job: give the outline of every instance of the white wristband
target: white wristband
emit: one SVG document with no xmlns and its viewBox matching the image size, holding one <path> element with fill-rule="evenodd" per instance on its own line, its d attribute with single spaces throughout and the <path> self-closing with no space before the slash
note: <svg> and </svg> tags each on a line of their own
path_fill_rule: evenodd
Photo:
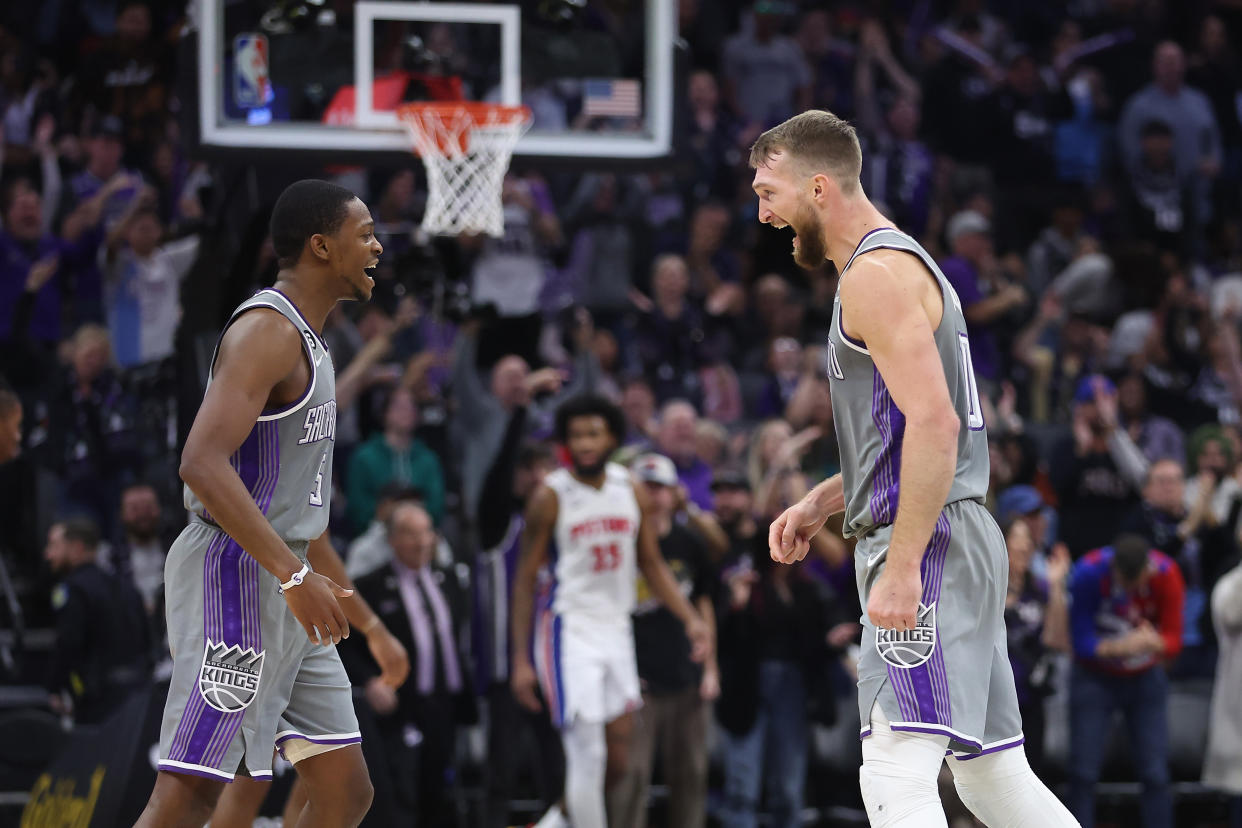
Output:
<svg viewBox="0 0 1242 828">
<path fill-rule="evenodd" d="M 286 591 L 303 583 L 303 580 L 310 571 L 309 564 L 304 563 L 302 567 L 299 571 L 292 575 L 288 582 L 279 584 L 279 589 L 282 594 Z"/>
</svg>

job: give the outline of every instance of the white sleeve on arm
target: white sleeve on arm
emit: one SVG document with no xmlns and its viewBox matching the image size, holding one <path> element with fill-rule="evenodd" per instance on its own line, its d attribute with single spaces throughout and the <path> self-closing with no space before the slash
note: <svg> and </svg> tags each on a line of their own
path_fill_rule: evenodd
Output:
<svg viewBox="0 0 1242 828">
<path fill-rule="evenodd" d="M 1145 484 L 1149 467 L 1148 460 L 1126 431 L 1119 427 L 1114 429 L 1108 441 L 1109 454 L 1117 466 L 1119 471 L 1126 481 L 1137 490 L 1141 490 Z"/>
<path fill-rule="evenodd" d="M 178 279 L 183 279 L 195 261 L 200 244 L 200 236 L 196 234 L 170 242 L 162 246 L 162 253 Z"/>
</svg>

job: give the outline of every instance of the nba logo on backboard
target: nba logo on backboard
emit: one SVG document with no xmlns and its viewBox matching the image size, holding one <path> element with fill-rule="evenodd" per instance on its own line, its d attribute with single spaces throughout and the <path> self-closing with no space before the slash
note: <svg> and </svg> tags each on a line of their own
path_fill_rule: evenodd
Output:
<svg viewBox="0 0 1242 828">
<path fill-rule="evenodd" d="M 234 40 L 234 96 L 236 106 L 240 108 L 252 108 L 264 106 L 272 100 L 272 93 L 269 74 L 269 45 L 265 35 L 254 33 L 244 33 L 236 36 Z"/>
<path fill-rule="evenodd" d="M 927 607 L 920 602 L 917 618 L 916 627 L 912 630 L 899 630 L 876 627 L 876 647 L 879 654 L 886 663 L 899 668 L 911 668 L 919 666 L 928 661 L 933 653 L 936 645 L 936 604 Z"/>
</svg>

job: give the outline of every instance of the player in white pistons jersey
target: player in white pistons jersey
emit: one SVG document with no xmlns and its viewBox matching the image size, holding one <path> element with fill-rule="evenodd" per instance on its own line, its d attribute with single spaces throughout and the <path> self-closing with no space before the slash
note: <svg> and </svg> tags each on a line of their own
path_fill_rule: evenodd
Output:
<svg viewBox="0 0 1242 828">
<path fill-rule="evenodd" d="M 831 258 L 840 275 L 829 340 L 828 365 L 842 473 L 823 482 L 774 521 L 768 534 L 772 558 L 786 563 L 802 558 L 830 515 L 845 512 L 845 534 L 858 538 L 854 568 L 864 612 L 858 678 L 863 760 L 860 776 L 861 794 L 873 828 L 946 826 L 936 782 L 947 752 L 961 800 L 990 828 L 1061 828 L 1077 822 L 1031 770 L 1025 756 L 1013 674 L 1007 656 L 1004 617 L 1009 566 L 1004 539 L 982 502 L 989 476 L 985 423 L 972 369 L 965 320 L 956 294 L 919 242 L 900 232 L 867 198 L 860 185 L 861 151 L 853 127 L 830 113 L 811 110 L 763 133 L 750 151 L 761 222 L 794 228 L 794 261 L 811 270 Z"/>
<path fill-rule="evenodd" d="M 566 761 L 565 798 L 538 822 L 539 828 L 572 825 L 576 828 L 605 828 L 605 788 L 624 773 L 633 712 L 641 703 L 630 614 L 634 607 L 636 575 L 640 569 L 655 596 L 683 621 L 697 659 L 705 658 L 710 647 L 710 630 L 680 590 L 660 552 L 653 525 L 646 517 L 646 496 L 623 467 L 606 462 L 625 430 L 621 410 L 603 398 L 586 394 L 565 402 L 556 414 L 557 437 L 569 451 L 573 468 L 551 472 L 528 506 L 522 556 L 515 579 L 512 603 L 512 687 L 519 702 L 531 710 L 539 710 L 538 686 L 554 723 L 561 729 Z M 547 574 L 536 587 L 541 569 Z"/>
<path fill-rule="evenodd" d="M 546 599 L 553 614 L 575 625 L 597 626 L 603 634 L 628 634 L 630 614 L 635 606 L 636 546 L 641 516 L 631 476 L 626 468 L 611 462 L 605 466 L 604 485 L 598 489 L 577 479 L 570 470 L 562 468 L 547 475 L 544 485 L 557 494 L 558 516 L 554 535 L 553 578 Z"/>
</svg>

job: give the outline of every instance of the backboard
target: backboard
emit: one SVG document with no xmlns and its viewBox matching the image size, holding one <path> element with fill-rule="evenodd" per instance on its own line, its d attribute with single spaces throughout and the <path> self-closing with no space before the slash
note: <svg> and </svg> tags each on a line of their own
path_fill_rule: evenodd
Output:
<svg viewBox="0 0 1242 828">
<path fill-rule="evenodd" d="M 584 159 L 657 159 L 671 151 L 676 3 L 671 0 L 523 0 L 519 2 L 411 2 L 405 0 L 200 0 L 198 27 L 198 115 L 201 145 L 214 149 L 374 153 L 410 152 L 410 138 L 394 113 L 398 104 L 412 100 L 471 100 L 530 106 L 534 125 L 518 144 L 514 155 Z"/>
</svg>

